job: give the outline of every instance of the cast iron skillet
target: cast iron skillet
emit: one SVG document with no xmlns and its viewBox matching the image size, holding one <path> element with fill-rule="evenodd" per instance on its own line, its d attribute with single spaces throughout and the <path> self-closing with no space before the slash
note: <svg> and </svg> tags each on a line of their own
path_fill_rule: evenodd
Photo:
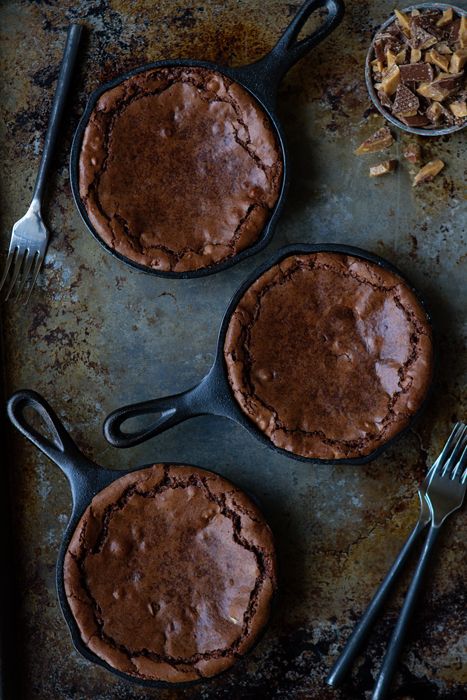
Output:
<svg viewBox="0 0 467 700">
<path fill-rule="evenodd" d="M 59 602 L 76 650 L 90 661 L 131 682 L 150 687 L 184 687 L 209 681 L 209 678 L 180 683 L 140 679 L 115 669 L 89 649 L 82 640 L 78 626 L 68 604 L 64 584 L 64 558 L 72 536 L 82 515 L 96 494 L 118 479 L 130 473 L 151 467 L 152 464 L 124 470 L 111 470 L 99 466 L 82 454 L 51 407 L 42 396 L 32 390 L 22 390 L 14 393 L 7 403 L 8 416 L 15 427 L 43 453 L 59 466 L 68 479 L 72 496 L 72 511 L 61 543 L 56 566 L 56 585 Z M 41 417 L 52 437 L 47 437 L 32 426 L 25 415 L 25 409 L 32 409 Z M 261 509 L 257 498 L 248 492 L 244 491 L 253 502 Z M 267 627 L 267 622 L 248 654 L 254 648 Z M 174 467 L 182 463 L 169 462 Z M 229 668 L 215 676 L 216 677 L 229 670 Z"/>
<path fill-rule="evenodd" d="M 205 276 L 227 268 L 256 253 L 266 246 L 272 235 L 274 226 L 282 209 L 289 182 L 289 166 L 283 131 L 275 110 L 276 97 L 279 84 L 285 74 L 301 57 L 327 37 L 340 22 L 344 13 L 344 0 L 306 0 L 278 42 L 268 54 L 255 63 L 235 68 L 220 66 L 211 62 L 182 59 L 165 60 L 143 65 L 100 87 L 92 93 L 75 133 L 72 145 L 70 164 L 70 180 L 75 203 L 86 226 L 102 246 L 109 252 L 124 262 L 147 273 L 163 277 L 188 278 Z M 275 129 L 278 142 L 280 146 L 283 164 L 282 184 L 278 199 L 266 224 L 257 242 L 235 255 L 216 264 L 197 270 L 180 272 L 155 270 L 135 262 L 117 252 L 105 243 L 93 227 L 79 194 L 79 158 L 83 136 L 91 114 L 98 100 L 103 93 L 131 77 L 145 71 L 166 66 L 206 67 L 216 71 L 239 83 L 257 100 L 268 116 Z M 323 24 L 306 38 L 296 41 L 300 31 L 311 14 L 320 7 L 325 7 L 328 13 Z"/>
<path fill-rule="evenodd" d="M 278 447 L 244 414 L 234 396 L 228 381 L 224 357 L 224 343 L 227 330 L 231 317 L 244 293 L 264 272 L 288 256 L 320 252 L 334 252 L 357 257 L 373 262 L 401 277 L 417 297 L 424 309 L 431 325 L 431 317 L 419 295 L 407 281 L 397 268 L 384 259 L 369 252 L 355 247 L 338 244 L 318 244 L 314 245 L 292 245 L 281 248 L 265 263 L 254 271 L 241 286 L 231 300 L 223 318 L 219 334 L 216 354 L 213 366 L 200 383 L 184 392 L 171 396 L 160 398 L 122 407 L 109 414 L 104 422 L 104 436 L 113 446 L 123 448 L 130 447 L 141 443 L 192 417 L 209 414 L 226 417 L 240 424 L 264 444 L 277 452 L 300 461 L 316 463 L 337 463 L 357 465 L 364 464 L 374 459 L 396 439 L 410 428 L 419 416 L 426 403 L 427 397 L 406 428 L 367 456 L 356 458 L 322 459 L 304 457 Z M 123 431 L 122 426 L 128 419 L 159 414 L 161 415 L 147 428 L 132 432 Z"/>
</svg>

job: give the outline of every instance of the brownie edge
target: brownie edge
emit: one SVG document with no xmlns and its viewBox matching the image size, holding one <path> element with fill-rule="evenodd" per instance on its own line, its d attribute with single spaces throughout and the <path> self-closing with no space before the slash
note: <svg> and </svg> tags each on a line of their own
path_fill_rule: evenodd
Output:
<svg viewBox="0 0 467 700">
<path fill-rule="evenodd" d="M 268 619 L 276 582 L 275 551 L 271 532 L 260 511 L 244 493 L 220 476 L 195 467 L 158 464 L 121 477 L 96 495 L 82 516 L 72 537 L 64 559 L 64 581 L 67 600 L 85 645 L 114 669 L 141 679 L 182 683 L 215 675 L 228 668 L 253 645 Z"/>
</svg>

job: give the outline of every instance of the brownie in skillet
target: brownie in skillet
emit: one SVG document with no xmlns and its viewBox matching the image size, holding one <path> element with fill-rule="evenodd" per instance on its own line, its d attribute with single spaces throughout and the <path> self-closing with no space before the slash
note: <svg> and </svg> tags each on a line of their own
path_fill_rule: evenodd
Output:
<svg viewBox="0 0 467 700">
<path fill-rule="evenodd" d="M 178 682 L 190 681 L 212 676 L 228 668 L 252 646 L 267 621 L 276 584 L 275 552 L 271 532 L 259 510 L 244 493 L 220 476 L 195 467 L 158 464 L 122 477 L 97 494 L 83 515 L 70 542 L 64 561 L 64 577 L 67 599 L 84 643 L 113 668 L 142 679 Z"/>
<path fill-rule="evenodd" d="M 94 229 L 108 246 L 131 261 L 155 270 L 181 272 L 206 268 L 232 257 L 257 241 L 279 197 L 282 179 L 282 157 L 274 127 L 257 101 L 242 86 L 217 72 L 206 68 L 174 67 L 159 67 L 135 75 L 102 94 L 91 114 L 82 142 L 79 166 L 79 189 L 81 198 Z"/>
<path fill-rule="evenodd" d="M 395 273 L 363 258 L 329 252 L 289 256 L 261 275 L 242 297 L 231 318 L 225 340 L 224 353 L 230 386 L 241 409 L 275 446 L 304 457 L 322 459 L 359 458 L 370 454 L 406 427 L 425 399 L 431 381 L 433 357 L 431 326 L 423 307 L 406 283 Z"/>
</svg>

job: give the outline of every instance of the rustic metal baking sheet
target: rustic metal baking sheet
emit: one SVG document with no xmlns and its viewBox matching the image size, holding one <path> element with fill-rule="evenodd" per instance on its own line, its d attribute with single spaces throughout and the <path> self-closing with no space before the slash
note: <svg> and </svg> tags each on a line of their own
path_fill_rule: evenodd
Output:
<svg viewBox="0 0 467 700">
<path fill-rule="evenodd" d="M 216 469 L 259 496 L 276 535 L 281 564 L 281 595 L 269 631 L 250 657 L 224 676 L 192 689 L 153 691 L 130 685 L 84 660 L 74 651 L 55 597 L 54 572 L 57 549 L 71 507 L 67 484 L 60 471 L 17 435 L 11 435 L 11 450 L 2 449 L 2 469 L 9 468 L 17 598 L 15 617 L 16 639 L 9 637 L 15 658 L 13 697 L 39 700 L 176 698 L 367 698 L 378 663 L 401 601 L 395 598 L 347 687 L 338 693 L 324 686 L 325 673 L 413 524 L 417 511 L 416 486 L 441 446 L 454 420 L 466 418 L 464 345 L 466 254 L 465 132 L 423 142 L 425 155 L 445 159 L 446 168 L 433 184 L 413 190 L 405 163 L 396 174 L 373 182 L 367 178 L 368 165 L 379 157 L 356 158 L 352 150 L 383 121 L 369 107 L 363 76 L 364 55 L 373 30 L 392 11 L 392 1 L 348 0 L 344 24 L 331 38 L 297 65 L 283 81 L 279 102 L 292 157 L 293 174 L 289 200 L 270 248 L 225 273 L 198 280 L 163 280 L 131 270 L 102 250 L 85 229 L 72 203 L 67 171 L 71 134 L 87 95 L 98 83 L 146 61 L 181 56 L 237 64 L 254 60 L 271 47 L 300 3 L 277 0 L 175 1 L 47 0 L 4 2 L 0 6 L 1 158 L 0 201 L 2 254 L 6 251 L 12 223 L 23 213 L 30 198 L 68 22 L 79 19 L 89 28 L 70 111 L 50 185 L 46 215 L 53 236 L 43 272 L 29 306 L 3 308 L 6 391 L 31 387 L 43 393 L 63 418 L 83 450 L 105 466 L 119 468 L 163 460 L 185 461 Z M 220 320 L 229 298 L 244 277 L 283 243 L 346 242 L 364 247 L 395 262 L 429 301 L 439 332 L 439 371 L 434 394 L 418 429 L 401 439 L 387 454 L 366 467 L 309 466 L 266 450 L 242 429 L 221 418 L 199 417 L 138 448 L 120 452 L 106 445 L 100 431 L 105 413 L 122 404 L 184 389 L 201 378 L 212 362 Z M 395 686 L 397 698 L 460 700 L 467 697 L 467 509 L 447 527 Z M 410 137 L 401 136 L 393 152 L 398 153 Z"/>
</svg>

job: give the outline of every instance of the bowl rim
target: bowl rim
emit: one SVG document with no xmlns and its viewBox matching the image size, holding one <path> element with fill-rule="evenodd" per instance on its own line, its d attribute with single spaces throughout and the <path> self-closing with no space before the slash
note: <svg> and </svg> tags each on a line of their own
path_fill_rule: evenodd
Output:
<svg viewBox="0 0 467 700">
<path fill-rule="evenodd" d="M 429 129 L 418 127 L 412 127 L 405 124 L 388 112 L 382 105 L 378 97 L 372 81 L 371 61 L 374 54 L 374 42 L 378 33 L 396 21 L 394 11 L 389 18 L 377 28 L 373 36 L 365 60 L 365 79 L 369 95 L 371 100 L 382 116 L 394 126 L 406 132 L 423 136 L 440 136 L 445 135 L 459 131 L 467 126 L 467 119 L 462 123 L 438 129 Z M 462 16 L 467 16 L 467 11 L 452 4 L 433 2 L 426 2 L 411 5 L 400 10 L 403 12 L 409 12 L 415 9 L 438 9 L 443 10 L 451 8 L 458 14 Z"/>
</svg>

